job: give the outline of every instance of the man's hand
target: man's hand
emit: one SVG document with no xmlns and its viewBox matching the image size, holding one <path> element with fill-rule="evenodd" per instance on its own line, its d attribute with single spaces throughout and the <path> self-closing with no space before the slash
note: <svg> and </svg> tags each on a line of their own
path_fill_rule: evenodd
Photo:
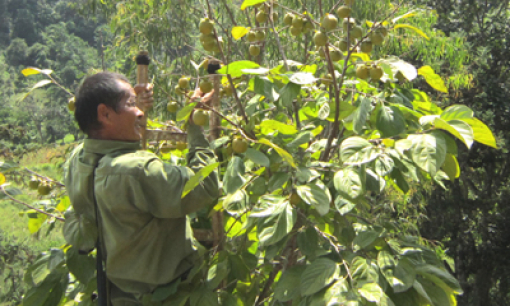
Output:
<svg viewBox="0 0 510 306">
<path fill-rule="evenodd" d="M 152 108 L 154 99 L 153 98 L 153 85 L 151 84 L 139 84 L 135 85 L 134 90 L 136 94 L 139 99 L 139 106 L 143 112 L 151 109 Z"/>
<path fill-rule="evenodd" d="M 197 88 L 194 92 L 192 98 L 191 96 L 190 102 L 194 102 L 197 101 L 201 102 L 205 104 L 210 104 L 210 102 L 214 93 L 214 89 L 209 92 L 205 94 L 199 89 L 201 88 Z"/>
</svg>

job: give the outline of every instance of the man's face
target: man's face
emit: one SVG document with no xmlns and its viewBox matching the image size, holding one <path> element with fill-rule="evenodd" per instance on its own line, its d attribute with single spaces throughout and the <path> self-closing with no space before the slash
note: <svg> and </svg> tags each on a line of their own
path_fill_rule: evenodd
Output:
<svg viewBox="0 0 510 306">
<path fill-rule="evenodd" d="M 141 120 L 144 114 L 136 105 L 136 95 L 132 86 L 125 82 L 119 80 L 119 86 L 125 90 L 126 94 L 119 104 L 117 111 L 113 111 L 109 113 L 110 124 L 109 125 L 111 138 L 112 140 L 127 141 L 141 141 L 142 135 Z"/>
</svg>

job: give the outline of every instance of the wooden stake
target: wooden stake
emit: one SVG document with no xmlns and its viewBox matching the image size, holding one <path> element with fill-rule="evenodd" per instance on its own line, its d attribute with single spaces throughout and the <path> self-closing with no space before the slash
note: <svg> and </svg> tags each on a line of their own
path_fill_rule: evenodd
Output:
<svg viewBox="0 0 510 306">
<path fill-rule="evenodd" d="M 150 62 L 150 59 L 147 51 L 140 51 L 139 55 L 136 57 L 137 69 L 137 84 L 148 84 L 148 66 Z M 137 98 L 137 104 L 140 109 L 145 113 L 141 121 L 142 129 L 142 148 L 145 150 L 147 146 L 146 128 L 147 124 L 147 116 L 146 109 L 140 104 L 140 100 L 141 99 Z"/>
</svg>

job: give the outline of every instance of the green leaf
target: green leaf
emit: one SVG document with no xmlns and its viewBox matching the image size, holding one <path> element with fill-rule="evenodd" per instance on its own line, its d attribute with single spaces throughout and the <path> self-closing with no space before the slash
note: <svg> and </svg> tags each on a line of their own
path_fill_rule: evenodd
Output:
<svg viewBox="0 0 510 306">
<path fill-rule="evenodd" d="M 297 193 L 302 200 L 309 205 L 313 206 L 318 211 L 320 215 L 325 215 L 329 212 L 329 208 L 332 198 L 330 193 L 328 189 L 319 187 L 316 183 L 312 185 L 305 185 L 297 186 L 296 189 Z"/>
<path fill-rule="evenodd" d="M 337 172 L 334 177 L 334 185 L 336 190 L 343 196 L 351 199 L 355 199 L 361 195 L 364 191 L 364 182 L 359 172 L 361 170 L 351 167 L 347 167 Z"/>
<path fill-rule="evenodd" d="M 403 175 L 401 171 L 395 168 L 394 168 L 390 175 L 390 176 L 394 181 L 395 179 L 396 187 L 399 189 L 405 194 L 410 190 L 409 185 L 406 179 Z"/>
<path fill-rule="evenodd" d="M 218 262 L 211 265 L 208 271 L 207 277 L 207 281 L 208 287 L 212 289 L 217 288 L 221 281 L 227 277 L 229 272 L 229 266 L 228 257 L 226 256 L 218 256 Z M 222 251 L 220 252 L 224 252 L 226 251 Z M 221 254 L 223 253 L 218 253 Z"/>
<path fill-rule="evenodd" d="M 369 113 L 371 110 L 371 101 L 369 98 L 363 97 L 361 100 L 360 104 L 354 113 L 353 123 L 353 127 L 354 131 L 358 134 L 362 134 L 362 130 L 366 123 L 367 118 Z"/>
<path fill-rule="evenodd" d="M 447 174 L 451 181 L 453 181 L 460 176 L 460 169 L 459 164 L 456 157 L 454 155 L 450 154 L 446 154 L 445 162 L 442 167 L 442 170 Z"/>
<path fill-rule="evenodd" d="M 231 266 L 231 270 L 235 278 L 241 281 L 248 282 L 251 280 L 250 274 L 250 270 L 246 264 L 241 256 L 237 255 L 229 255 L 229 261 Z"/>
<path fill-rule="evenodd" d="M 471 148 L 472 145 L 474 140 L 474 135 L 473 130 L 470 125 L 460 120 L 449 120 L 448 122 L 462 137 L 463 142 L 466 144 L 467 148 Z"/>
<path fill-rule="evenodd" d="M 39 88 L 49 84 L 53 82 L 52 81 L 47 79 L 43 79 L 45 80 L 42 80 L 38 82 L 33 86 L 32 86 L 31 90 Z"/>
<path fill-rule="evenodd" d="M 375 160 L 374 165 L 374 169 L 376 174 L 382 177 L 384 177 L 392 172 L 394 166 L 394 162 L 392 158 L 386 154 L 382 154 Z"/>
<path fill-rule="evenodd" d="M 242 70 L 245 69 L 251 69 L 258 68 L 261 66 L 255 62 L 244 60 L 240 61 L 236 61 L 224 66 L 217 71 L 218 74 L 230 74 L 232 78 L 236 78 L 242 76 L 243 74 Z"/>
<path fill-rule="evenodd" d="M 28 228 L 30 233 L 33 234 L 39 231 L 39 230 L 46 220 L 47 220 L 48 216 L 44 214 L 40 213 L 37 213 L 37 217 L 35 218 L 29 218 L 28 223 Z"/>
<path fill-rule="evenodd" d="M 73 134 L 66 134 L 64 138 L 63 139 L 64 143 L 68 144 L 74 142 L 75 140 L 75 138 Z"/>
<path fill-rule="evenodd" d="M 447 271 L 435 266 L 426 264 L 428 265 L 422 265 L 416 268 L 416 272 L 421 275 L 429 279 L 438 285 L 440 285 L 439 282 L 440 281 L 444 283 L 456 293 L 462 295 L 463 291 L 458 281 L 449 273 Z"/>
<path fill-rule="evenodd" d="M 246 0 L 242 3 L 241 8 L 242 11 L 248 7 L 267 1 L 268 0 Z"/>
<path fill-rule="evenodd" d="M 358 233 L 354 239 L 353 244 L 358 246 L 359 248 L 363 249 L 367 247 L 375 241 L 379 237 L 381 233 L 377 231 L 367 230 Z"/>
<path fill-rule="evenodd" d="M 297 215 L 295 211 L 288 201 L 281 201 L 275 209 L 274 214 L 269 217 L 265 219 L 261 219 L 257 227 L 258 233 L 258 237 L 260 241 L 261 245 L 265 246 L 274 244 L 278 242 L 282 239 L 286 237 L 292 230 L 297 218 Z"/>
<path fill-rule="evenodd" d="M 254 86 L 254 92 L 258 94 L 262 95 L 269 99 L 272 103 L 279 99 L 279 95 L 275 90 L 274 84 L 269 80 L 266 78 L 259 77 L 255 77 L 253 82 Z"/>
<path fill-rule="evenodd" d="M 394 26 L 394 29 L 403 28 L 409 29 L 415 32 L 419 35 L 428 40 L 430 40 L 430 38 L 421 30 L 413 26 L 406 24 L 398 24 Z"/>
<path fill-rule="evenodd" d="M 249 199 L 248 195 L 245 190 L 241 189 L 229 194 L 227 194 L 223 201 L 223 207 L 229 214 L 237 215 L 241 214 L 245 212 L 249 204 Z"/>
<path fill-rule="evenodd" d="M 343 141 L 340 147 L 340 152 L 342 161 L 347 165 L 359 165 L 363 164 L 368 163 L 379 157 L 380 153 L 380 149 L 379 149 L 373 145 L 367 140 L 363 138 L 354 136 L 346 139 Z"/>
<path fill-rule="evenodd" d="M 411 81 L 417 77 L 418 73 L 416 69 L 413 65 L 409 63 L 404 61 L 397 57 L 388 57 L 388 58 L 380 61 L 381 64 L 385 64 L 389 65 L 394 72 L 400 71 L 405 77 L 407 80 Z"/>
<path fill-rule="evenodd" d="M 12 171 L 17 169 L 18 167 L 19 169 L 19 165 L 15 163 L 11 162 L 0 161 L 0 171 L 5 173 L 6 172 Z"/>
<path fill-rule="evenodd" d="M 288 152 L 274 144 L 270 141 L 264 138 L 263 138 L 259 140 L 259 143 L 267 145 L 273 148 L 286 162 L 294 168 L 296 168 L 296 166 L 292 157 Z"/>
<path fill-rule="evenodd" d="M 301 277 L 307 266 L 296 265 L 285 271 L 281 276 L 278 282 L 276 282 L 274 293 L 275 299 L 281 302 L 285 302 L 290 301 L 299 296 L 301 291 L 300 288 L 301 281 Z"/>
<path fill-rule="evenodd" d="M 228 136 L 225 136 L 221 137 L 212 141 L 210 144 L 211 149 L 213 149 L 213 150 L 218 148 L 229 142 L 231 139 L 232 138 Z"/>
<path fill-rule="evenodd" d="M 312 132 L 308 131 L 304 131 L 306 132 L 299 133 L 291 142 L 287 144 L 287 147 L 296 147 L 300 146 L 304 144 L 308 144 L 313 138 L 313 136 Z"/>
<path fill-rule="evenodd" d="M 446 154 L 446 142 L 443 136 L 440 132 L 433 131 L 433 133 L 417 135 L 409 135 L 407 139 L 412 140 L 411 154 L 412 158 L 416 165 L 426 172 L 434 176 L 439 169 L 440 169 L 444 162 Z"/>
<path fill-rule="evenodd" d="M 277 172 L 272 175 L 270 179 L 269 178 L 268 187 L 269 191 L 273 191 L 278 189 L 282 187 L 289 180 L 290 176 L 290 174 L 286 172 Z"/>
<path fill-rule="evenodd" d="M 340 214 L 343 215 L 347 214 L 348 213 L 357 206 L 355 205 L 357 204 L 347 199 L 340 196 L 339 196 L 334 200 L 335 207 Z"/>
<path fill-rule="evenodd" d="M 291 125 L 286 124 L 275 120 L 270 119 L 268 120 L 264 120 L 260 125 L 262 134 L 267 135 L 272 133 L 275 131 L 277 131 L 285 135 L 292 135 L 297 133 L 298 132 L 297 128 Z"/>
<path fill-rule="evenodd" d="M 394 269 L 396 265 L 396 262 L 393 255 L 388 251 L 380 251 L 377 256 L 377 263 L 382 272 L 383 271 L 390 269 Z"/>
<path fill-rule="evenodd" d="M 300 287 L 301 291 L 301 295 L 305 296 L 313 294 L 319 291 L 325 287 L 330 284 L 339 277 L 340 273 L 340 269 L 337 263 L 327 258 L 319 258 L 309 264 L 306 268 L 301 277 L 301 283 Z"/>
<path fill-rule="evenodd" d="M 370 169 L 366 169 L 366 189 L 373 192 L 378 193 L 382 192 L 384 190 L 386 182 L 385 180 Z"/>
<path fill-rule="evenodd" d="M 66 260 L 66 264 L 70 272 L 83 284 L 87 284 L 95 275 L 95 268 L 96 261 L 92 256 L 84 255 L 80 255 L 77 248 L 73 246 L 67 250 L 65 256 Z"/>
<path fill-rule="evenodd" d="M 444 82 L 439 75 L 435 73 L 431 66 L 426 65 L 418 69 L 418 74 L 423 76 L 428 84 L 433 88 L 438 91 L 446 93 L 448 93 L 448 89 L 446 87 Z"/>
<path fill-rule="evenodd" d="M 186 105 L 184 108 L 180 109 L 176 116 L 176 121 L 187 121 L 191 114 L 194 108 L 197 103 L 193 102 Z"/>
<path fill-rule="evenodd" d="M 412 17 L 417 15 L 417 14 L 413 12 L 415 11 L 411 11 L 407 13 L 396 17 L 393 20 L 392 18 L 392 23 L 396 23 L 398 20 Z"/>
<path fill-rule="evenodd" d="M 184 187 L 183 191 L 181 195 L 181 199 L 183 198 L 196 187 L 206 178 L 218 167 L 220 163 L 218 162 L 211 164 L 206 166 L 201 169 L 193 176 L 187 181 Z"/>
<path fill-rule="evenodd" d="M 244 177 L 245 171 L 245 166 L 243 160 L 239 156 L 235 156 L 230 160 L 225 172 L 223 180 L 223 188 L 226 194 L 234 193 L 236 191 L 244 185 L 247 179 Z"/>
<path fill-rule="evenodd" d="M 216 293 L 211 289 L 204 285 L 203 285 L 199 287 L 190 295 L 190 305 L 193 306 L 219 306 L 218 297 Z"/>
<path fill-rule="evenodd" d="M 358 256 L 357 256 L 352 260 L 351 269 L 351 274 L 353 279 L 364 281 L 373 282 L 377 282 L 379 278 L 378 268 L 375 261 Z"/>
<path fill-rule="evenodd" d="M 97 239 L 97 229 L 96 225 L 95 220 L 91 220 L 87 218 L 82 214 L 78 214 L 73 211 L 67 211 L 65 215 L 65 221 L 63 229 L 64 237 L 66 242 L 74 246 L 79 250 L 83 251 L 88 252 L 95 248 L 96 243 Z"/>
<path fill-rule="evenodd" d="M 430 280 L 421 278 L 418 282 L 421 286 L 421 290 L 425 291 L 426 296 L 430 299 L 432 305 L 437 306 L 456 306 L 456 299 L 454 295 L 449 293 Z M 417 292 L 423 296 L 423 292 Z"/>
<path fill-rule="evenodd" d="M 50 75 L 53 71 L 49 69 L 39 69 L 34 67 L 30 67 L 22 70 L 22 74 L 26 77 L 31 75 L 35 75 L 40 74 Z"/>
<path fill-rule="evenodd" d="M 435 127 L 446 131 L 453 135 L 454 136 L 458 139 L 465 143 L 465 141 L 461 134 L 452 126 L 449 123 L 442 119 L 437 117 L 435 117 L 433 122 Z"/>
<path fill-rule="evenodd" d="M 238 40 L 243 37 L 249 32 L 250 28 L 246 28 L 241 26 L 235 26 L 237 27 L 233 27 L 231 31 L 232 35 L 232 37 L 236 40 Z"/>
<path fill-rule="evenodd" d="M 248 148 L 246 152 L 246 157 L 255 163 L 265 167 L 269 167 L 270 165 L 270 161 L 268 157 L 263 153 L 258 150 L 252 149 L 253 148 Z"/>
<path fill-rule="evenodd" d="M 33 287 L 28 290 L 23 299 L 23 305 L 28 306 L 43 306 L 58 305 L 63 297 L 69 281 L 68 275 L 64 269 L 59 269 L 54 271 L 46 277 L 42 283 L 36 287 Z"/>
<path fill-rule="evenodd" d="M 358 289 L 358 293 L 367 300 L 371 302 L 380 303 L 380 302 L 384 295 L 383 291 L 379 286 L 378 284 L 374 283 L 364 283 L 362 287 Z"/>
<path fill-rule="evenodd" d="M 290 82 L 300 85 L 306 85 L 315 83 L 317 80 L 318 79 L 314 77 L 312 73 L 304 72 L 299 72 L 292 74 L 289 79 Z"/>
<path fill-rule="evenodd" d="M 444 121 L 456 120 L 460 120 L 469 119 L 473 118 L 474 113 L 473 112 L 470 108 L 464 105 L 452 105 L 444 110 L 440 115 L 441 119 L 446 120 Z"/>
<path fill-rule="evenodd" d="M 496 149 L 498 148 L 494 137 L 493 134 L 489 128 L 482 122 L 476 118 L 471 118 L 473 119 L 462 119 L 462 120 L 470 125 L 473 131 L 474 136 L 474 140 L 478 142 Z"/>
<path fill-rule="evenodd" d="M 381 136 L 385 138 L 395 136 L 404 132 L 406 127 L 404 116 L 401 112 L 398 107 L 392 106 L 388 107 L 384 106 L 378 109 L 376 120 L 376 125 L 377 129 L 381 132 Z"/>
<path fill-rule="evenodd" d="M 411 287 L 412 287 L 414 282 L 416 278 L 416 271 L 414 266 L 412 262 L 406 258 L 403 258 L 398 261 L 398 263 L 393 272 L 394 275 L 384 274 L 386 278 L 389 283 L 393 288 L 394 292 L 398 293 L 406 291 Z"/>
<path fill-rule="evenodd" d="M 301 85 L 290 82 L 289 81 L 279 92 L 280 96 L 279 99 L 280 103 L 284 106 L 290 108 L 292 107 L 292 102 L 295 98 L 296 99 L 299 94 L 301 89 Z"/>
</svg>

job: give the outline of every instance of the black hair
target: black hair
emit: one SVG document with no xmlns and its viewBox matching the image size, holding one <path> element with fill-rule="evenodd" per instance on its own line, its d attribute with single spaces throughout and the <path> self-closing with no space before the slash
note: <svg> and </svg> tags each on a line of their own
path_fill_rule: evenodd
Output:
<svg viewBox="0 0 510 306">
<path fill-rule="evenodd" d="M 119 81 L 129 83 L 129 81 L 124 75 L 111 72 L 100 72 L 86 78 L 79 87 L 76 97 L 75 110 L 74 115 L 80 129 L 87 135 L 94 130 L 99 130 L 101 127 L 98 117 L 97 109 L 100 104 L 103 104 L 117 111 L 120 101 L 128 94 L 125 89 L 119 86 Z"/>
</svg>

